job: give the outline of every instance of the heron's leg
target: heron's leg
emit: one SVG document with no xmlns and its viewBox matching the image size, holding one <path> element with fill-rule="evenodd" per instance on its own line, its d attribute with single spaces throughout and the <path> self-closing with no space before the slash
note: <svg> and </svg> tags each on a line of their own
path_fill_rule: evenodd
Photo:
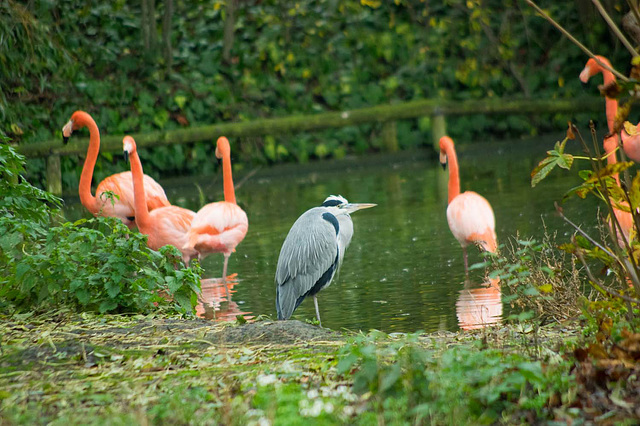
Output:
<svg viewBox="0 0 640 426">
<path fill-rule="evenodd" d="M 319 309 L 317 300 L 317 296 L 315 294 L 313 297 L 316 313 L 317 317 L 320 327 L 322 327 L 321 322 L 319 311 Z"/>
<path fill-rule="evenodd" d="M 232 253 L 224 253 L 224 262 L 222 279 L 225 287 L 227 299 L 229 301 L 231 300 L 229 290 L 227 284 L 227 271 L 228 261 L 231 254 Z"/>
</svg>

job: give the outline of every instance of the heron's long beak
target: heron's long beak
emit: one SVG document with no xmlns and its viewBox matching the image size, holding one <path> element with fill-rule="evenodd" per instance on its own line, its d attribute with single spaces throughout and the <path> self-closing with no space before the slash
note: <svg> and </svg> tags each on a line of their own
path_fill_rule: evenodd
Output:
<svg viewBox="0 0 640 426">
<path fill-rule="evenodd" d="M 347 211 L 348 213 L 352 213 L 358 210 L 369 208 L 377 206 L 377 204 L 369 203 L 348 203 L 343 207 L 341 208 Z"/>
<path fill-rule="evenodd" d="M 123 150 L 123 154 L 125 162 L 129 162 L 129 152 L 125 150 L 124 152 Z"/>
</svg>

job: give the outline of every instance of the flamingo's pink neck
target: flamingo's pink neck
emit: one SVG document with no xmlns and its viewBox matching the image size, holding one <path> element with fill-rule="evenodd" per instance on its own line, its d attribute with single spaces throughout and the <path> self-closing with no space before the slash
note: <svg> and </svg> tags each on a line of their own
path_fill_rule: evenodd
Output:
<svg viewBox="0 0 640 426">
<path fill-rule="evenodd" d="M 236 200 L 234 186 L 232 176 L 232 169 L 229 150 L 224 150 L 222 154 L 223 180 L 224 191 L 224 195 L 225 201 L 231 203 L 236 204 Z"/>
<path fill-rule="evenodd" d="M 459 171 L 457 157 L 455 150 L 453 145 L 447 145 L 445 151 L 447 158 L 447 162 L 449 170 L 448 193 L 448 203 L 451 203 L 454 198 L 460 194 L 460 186 Z"/>
<path fill-rule="evenodd" d="M 615 150 L 618 145 L 618 138 L 617 134 L 605 139 L 604 144 L 605 153 L 607 154 L 607 164 L 611 166 L 617 163 L 617 156 Z M 619 186 L 620 183 L 618 173 L 613 176 Z"/>
<path fill-rule="evenodd" d="M 614 133 L 615 129 L 614 130 L 615 124 L 615 118 L 617 114 L 618 107 L 618 103 L 617 99 L 612 99 L 607 97 L 605 105 L 606 111 L 607 122 L 608 128 L 610 133 Z"/>
<path fill-rule="evenodd" d="M 614 133 L 614 125 L 618 107 L 618 100 L 606 97 L 606 112 L 608 128 L 610 133 Z M 616 83 L 616 78 L 613 73 L 598 63 L 594 61 L 593 76 L 599 72 L 603 74 L 604 88 Z M 601 56 L 597 56 L 598 60 L 611 68 L 611 62 L 606 58 Z"/>
<path fill-rule="evenodd" d="M 91 186 L 94 169 L 100 149 L 100 133 L 97 125 L 89 114 L 83 114 L 82 121 L 78 122 L 79 127 L 88 127 L 90 134 L 90 140 L 86 158 L 83 167 L 79 183 L 79 196 L 82 204 L 90 211 L 94 214 L 98 214 L 100 207 L 97 198 L 92 195 L 91 190 Z"/>
<path fill-rule="evenodd" d="M 150 225 L 150 217 L 146 201 L 143 176 L 143 169 L 136 149 L 130 155 L 131 170 L 133 182 L 134 192 L 135 220 L 138 227 L 141 232 L 146 232 L 147 227 Z"/>
</svg>

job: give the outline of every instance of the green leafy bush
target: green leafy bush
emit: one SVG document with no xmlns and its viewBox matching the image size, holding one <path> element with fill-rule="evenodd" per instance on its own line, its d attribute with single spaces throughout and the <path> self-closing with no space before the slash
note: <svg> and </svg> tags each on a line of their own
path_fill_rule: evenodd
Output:
<svg viewBox="0 0 640 426">
<path fill-rule="evenodd" d="M 32 186 L 21 178 L 24 158 L 3 143 L 0 147 L 0 163 L 3 179 L 0 185 L 0 288 L 0 308 L 23 311 L 38 311 L 69 307 L 81 311 L 88 310 L 100 312 L 149 312 L 159 309 L 191 314 L 195 305 L 201 271 L 199 267 L 175 269 L 181 262 L 181 255 L 175 247 L 167 246 L 156 252 L 147 247 L 146 236 L 132 232 L 117 219 L 101 217 L 57 224 L 60 220 L 60 199 Z"/>
<path fill-rule="evenodd" d="M 0 292 L 0 296 L 18 308 L 29 309 L 48 309 L 63 306 L 70 306 L 80 310 L 89 310 L 101 312 L 148 312 L 155 309 L 170 306 L 180 312 L 191 312 L 196 300 L 195 296 L 199 289 L 199 273 L 188 268 L 175 270 L 175 266 L 183 264 L 178 250 L 171 246 L 164 247 L 158 252 L 148 249 L 145 236 L 139 233 L 130 232 L 117 218 L 96 218 L 88 220 L 83 219 L 73 223 L 68 222 L 50 229 L 43 239 L 37 239 L 23 249 L 22 255 L 16 250 L 9 254 L 15 257 L 13 275 Z"/>
<path fill-rule="evenodd" d="M 467 346 L 454 347 L 443 351 L 438 351 L 422 347 L 416 334 L 383 342 L 386 337 L 382 333 L 377 332 L 360 337 L 342 350 L 342 358 L 337 367 L 339 374 L 353 373 L 354 391 L 361 394 L 370 393 L 373 407 L 386 423 L 399 424 L 407 423 L 418 424 L 489 424 L 510 418 L 515 421 L 527 411 L 534 410 L 538 419 L 551 415 L 547 409 L 550 399 L 565 396 L 571 384 L 567 374 L 570 364 L 551 365 L 529 359 L 517 353 L 507 353 L 497 350 L 482 350 Z"/>
<path fill-rule="evenodd" d="M 62 204 L 62 200 L 49 193 L 31 185 L 21 177 L 25 172 L 25 157 L 19 154 L 7 144 L 8 138 L 0 136 L 0 218 L 10 220 L 15 227 L 24 222 L 41 231 L 51 220 L 51 212 L 60 208 Z M 2 235 L 7 236 L 4 232 Z"/>
</svg>

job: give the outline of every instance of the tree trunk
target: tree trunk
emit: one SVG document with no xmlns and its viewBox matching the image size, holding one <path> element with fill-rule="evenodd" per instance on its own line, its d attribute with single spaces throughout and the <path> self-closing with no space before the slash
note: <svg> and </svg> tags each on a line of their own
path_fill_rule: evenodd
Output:
<svg viewBox="0 0 640 426">
<path fill-rule="evenodd" d="M 163 32 L 162 36 L 163 40 L 163 54 L 165 62 L 166 72 L 169 73 L 171 69 L 172 63 L 171 31 L 173 10 L 173 0 L 165 0 L 165 6 L 163 22 Z"/>
<path fill-rule="evenodd" d="M 146 0 L 148 9 L 148 17 L 147 22 L 149 37 L 149 49 L 152 54 L 155 50 L 157 46 L 157 34 L 155 12 L 156 12 L 155 5 L 155 0 Z"/>
<path fill-rule="evenodd" d="M 223 47 L 223 60 L 229 64 L 234 38 L 235 16 L 237 6 L 237 0 L 226 0 L 226 15 L 224 24 Z"/>
<path fill-rule="evenodd" d="M 141 0 L 141 27 L 143 43 L 145 50 L 149 51 L 150 47 L 150 40 L 148 20 L 149 20 L 149 15 L 148 0 Z"/>
</svg>

